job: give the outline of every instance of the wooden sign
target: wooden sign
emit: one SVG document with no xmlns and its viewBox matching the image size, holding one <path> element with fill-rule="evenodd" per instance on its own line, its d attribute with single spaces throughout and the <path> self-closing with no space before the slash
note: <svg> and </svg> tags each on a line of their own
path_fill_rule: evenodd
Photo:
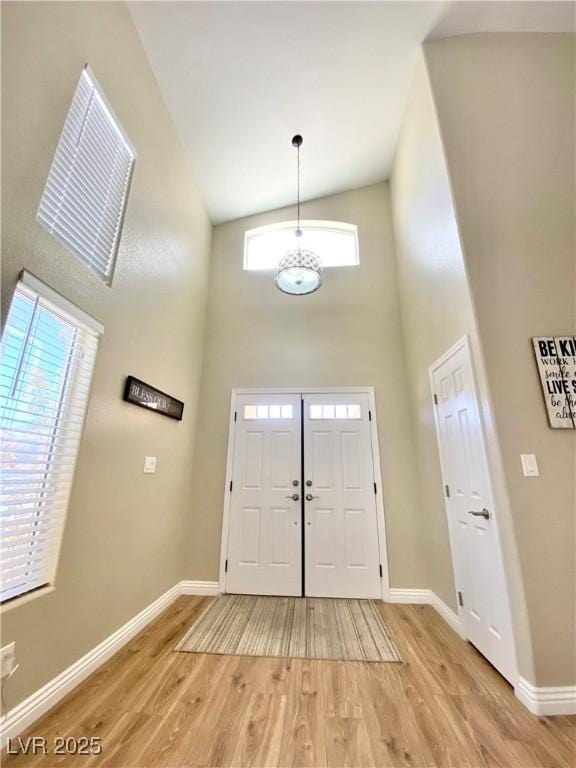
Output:
<svg viewBox="0 0 576 768">
<path fill-rule="evenodd" d="M 132 376 L 128 376 L 126 380 L 123 398 L 126 401 L 131 403 L 177 420 L 182 420 L 184 404 L 183 402 L 155 388 Z"/>
<path fill-rule="evenodd" d="M 550 427 L 555 428 L 576 428 L 576 336 L 564 336 L 562 337 L 533 337 L 533 345 L 548 415 Z"/>
</svg>

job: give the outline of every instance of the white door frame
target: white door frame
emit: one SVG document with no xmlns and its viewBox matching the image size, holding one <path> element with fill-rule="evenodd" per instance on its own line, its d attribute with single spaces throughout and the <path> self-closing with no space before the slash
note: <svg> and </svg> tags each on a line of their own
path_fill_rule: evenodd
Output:
<svg viewBox="0 0 576 768">
<path fill-rule="evenodd" d="M 224 498 L 219 577 L 219 593 L 226 593 L 226 572 L 225 565 L 228 554 L 229 523 L 231 500 L 230 484 L 232 479 L 235 435 L 235 422 L 234 415 L 237 410 L 236 402 L 239 395 L 318 394 L 349 394 L 360 393 L 368 395 L 371 414 L 370 429 L 375 482 L 377 486 L 376 501 L 376 508 L 379 548 L 382 568 L 381 589 L 382 600 L 389 600 L 389 574 L 385 524 L 385 512 L 383 498 L 383 489 L 378 438 L 377 418 L 374 387 L 303 387 L 281 388 L 265 387 L 263 388 L 234 388 L 231 393 L 228 438 L 227 461 Z"/>
<path fill-rule="evenodd" d="M 429 379 L 437 443 L 439 454 L 442 479 L 442 483 L 446 486 L 446 463 L 443 454 L 440 432 L 439 413 L 434 401 L 435 389 L 433 376 L 436 370 L 462 349 L 466 350 L 471 366 L 471 384 L 480 426 L 480 432 L 482 448 L 488 478 L 487 487 L 487 495 L 494 525 L 495 539 L 496 544 L 499 549 L 504 575 L 504 581 L 507 594 L 507 603 L 512 634 L 512 641 L 514 661 L 514 679 L 511 684 L 516 685 L 517 675 L 517 659 L 514 626 L 511 613 L 510 590 L 507 565 L 502 548 L 501 541 L 499 519 L 499 512 L 495 502 L 491 472 L 491 468 L 486 447 L 487 443 L 486 430 L 478 390 L 475 367 L 475 363 L 468 334 L 466 334 L 453 345 L 429 367 Z M 453 539 L 446 500 L 444 496 L 445 511 L 447 518 L 451 552 L 454 558 L 455 543 Z M 462 616 L 463 610 L 455 594 L 460 626 L 464 634 L 466 624 Z M 455 593 L 458 586 L 455 582 Z"/>
</svg>

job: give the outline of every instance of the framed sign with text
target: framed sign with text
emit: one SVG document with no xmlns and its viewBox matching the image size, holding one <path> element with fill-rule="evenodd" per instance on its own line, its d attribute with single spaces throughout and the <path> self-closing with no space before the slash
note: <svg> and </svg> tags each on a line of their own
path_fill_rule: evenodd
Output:
<svg viewBox="0 0 576 768">
<path fill-rule="evenodd" d="M 124 391 L 123 399 L 128 402 L 180 421 L 182 418 L 184 403 L 177 399 L 155 388 L 132 376 L 127 376 Z"/>
<path fill-rule="evenodd" d="M 576 336 L 565 336 L 557 337 L 533 337 L 533 344 L 550 426 L 554 428 L 576 428 Z"/>
</svg>

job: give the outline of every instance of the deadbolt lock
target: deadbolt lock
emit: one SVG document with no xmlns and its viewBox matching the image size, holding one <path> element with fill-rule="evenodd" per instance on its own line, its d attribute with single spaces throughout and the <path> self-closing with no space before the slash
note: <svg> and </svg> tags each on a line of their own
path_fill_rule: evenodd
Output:
<svg viewBox="0 0 576 768">
<path fill-rule="evenodd" d="M 307 480 L 306 482 L 306 486 L 311 487 L 312 485 L 312 480 Z"/>
<path fill-rule="evenodd" d="M 299 481 L 295 479 L 295 480 L 292 481 L 292 485 L 295 487 L 298 487 L 299 485 Z"/>
</svg>

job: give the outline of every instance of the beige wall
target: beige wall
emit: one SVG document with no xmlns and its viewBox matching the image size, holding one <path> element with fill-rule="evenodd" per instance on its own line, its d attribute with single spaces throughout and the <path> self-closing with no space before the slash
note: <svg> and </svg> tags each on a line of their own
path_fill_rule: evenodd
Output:
<svg viewBox="0 0 576 768">
<path fill-rule="evenodd" d="M 429 366 L 464 334 L 474 335 L 474 321 L 444 156 L 425 64 L 420 55 L 411 87 L 390 184 L 396 246 L 403 329 L 418 461 L 422 509 L 421 524 L 426 538 L 426 585 L 456 611 L 456 601 L 446 514 L 428 372 Z"/>
<path fill-rule="evenodd" d="M 3 240 L 2 293 L 4 313 L 21 269 L 26 268 L 102 322 L 106 326 L 97 361 L 91 401 L 74 484 L 55 591 L 3 614 L 3 642 L 15 641 L 20 668 L 3 692 L 9 707 L 14 705 L 87 652 L 183 577 L 182 529 L 190 504 L 190 478 L 203 341 L 208 257 L 211 225 L 192 180 L 192 173 L 167 113 L 126 6 L 120 3 L 2 3 L 2 161 Z M 36 210 L 72 94 L 84 63 L 89 62 L 138 152 L 123 236 L 112 289 L 102 284 L 35 221 Z M 184 420 L 179 423 L 121 402 L 125 375 L 133 374 L 186 401 Z M 158 456 L 158 474 L 143 476 L 142 467 L 145 453 Z"/>
<path fill-rule="evenodd" d="M 567 685 L 576 682 L 575 661 L 575 451 L 575 432 L 549 429 L 530 342 L 533 335 L 571 334 L 575 332 L 574 85 L 574 36 L 556 34 L 489 34 L 458 37 L 424 46 L 452 185 L 471 291 L 494 409 L 496 428 L 500 442 L 527 605 L 535 669 L 527 678 L 538 685 Z M 540 478 L 523 478 L 519 454 L 536 453 L 540 467 Z"/>
<path fill-rule="evenodd" d="M 206 343 L 198 437 L 193 476 L 194 501 L 189 521 L 187 577 L 195 579 L 218 579 L 230 391 L 235 387 L 375 386 L 384 489 L 391 583 L 395 587 L 420 587 L 425 583 L 407 386 L 402 345 L 394 252 L 387 183 L 305 203 L 303 218 L 343 220 L 359 225 L 360 266 L 326 271 L 325 284 L 319 292 L 306 297 L 288 297 L 275 289 L 271 272 L 247 272 L 243 270 L 243 240 L 246 229 L 296 217 L 292 208 L 223 224 L 214 230 Z"/>
<path fill-rule="evenodd" d="M 456 602 L 450 545 L 429 378 L 429 366 L 464 335 L 469 336 L 483 417 L 500 533 L 504 542 L 510 594 L 521 670 L 533 678 L 532 656 L 523 589 L 500 450 L 493 423 L 491 401 L 454 207 L 449 177 L 425 60 L 420 53 L 409 95 L 391 179 L 391 196 L 396 244 L 405 350 L 409 377 L 419 474 L 422 514 L 420 522 L 426 538 L 426 585 L 456 611 Z"/>
<path fill-rule="evenodd" d="M 523 675 L 542 686 L 573 682 L 574 614 L 574 433 L 548 430 L 529 342 L 531 335 L 569 332 L 574 329 L 573 42 L 566 35 L 472 35 L 430 44 L 425 48 L 448 164 L 447 172 L 425 66 L 419 61 L 391 182 L 399 266 L 395 259 L 388 184 L 382 184 L 306 203 L 304 217 L 350 221 L 359 225 L 361 266 L 327 271 L 323 290 L 303 299 L 285 296 L 273 287 L 271 273 L 247 273 L 241 268 L 244 230 L 294 216 L 292 208 L 221 225 L 214 230 L 207 325 L 204 321 L 211 225 L 126 7 L 121 3 L 45 3 L 2 3 L 2 163 L 3 221 L 2 310 L 5 315 L 20 269 L 26 268 L 105 324 L 65 534 L 56 591 L 3 614 L 3 642 L 16 641 L 20 669 L 4 691 L 10 707 L 52 678 L 180 579 L 217 579 L 218 572 L 230 391 L 234 387 L 375 385 L 392 587 L 429 587 L 454 607 L 453 580 L 427 376 L 427 365 L 466 331 L 473 341 L 498 491 Z M 72 93 L 84 62 L 89 62 L 137 149 L 138 156 L 113 288 L 104 286 L 35 222 L 35 213 Z M 187 402 L 182 424 L 122 403 L 122 383 L 130 372 Z M 519 453 L 536 452 L 542 477 L 526 481 L 520 473 Z M 144 454 L 158 456 L 158 474 L 142 475 Z"/>
</svg>

